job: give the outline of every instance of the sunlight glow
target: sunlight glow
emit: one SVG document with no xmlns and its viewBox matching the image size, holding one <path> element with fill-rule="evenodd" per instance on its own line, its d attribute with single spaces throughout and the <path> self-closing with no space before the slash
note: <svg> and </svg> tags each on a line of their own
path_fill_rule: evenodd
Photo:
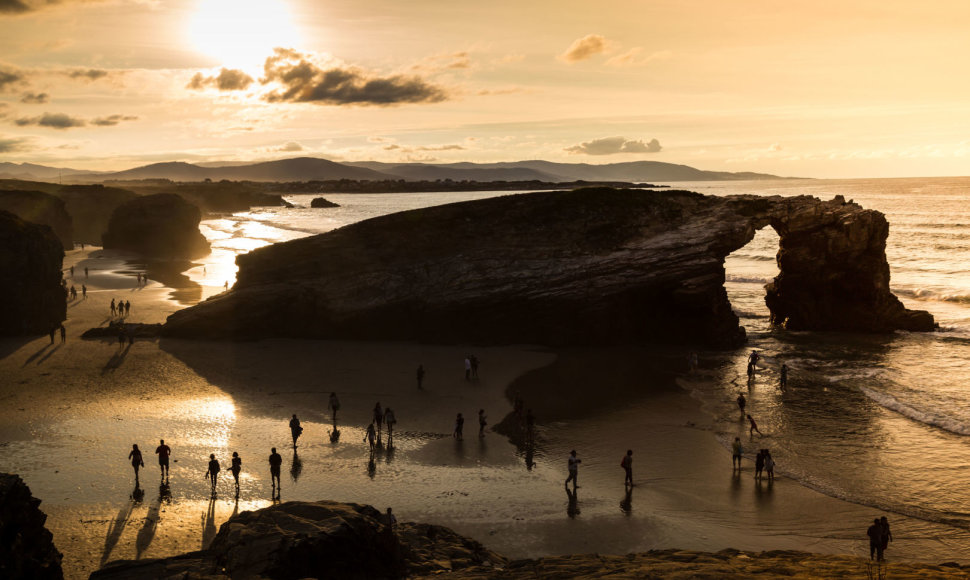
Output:
<svg viewBox="0 0 970 580">
<path fill-rule="evenodd" d="M 199 0 L 189 26 L 190 37 L 198 50 L 219 60 L 219 66 L 240 69 L 251 73 L 260 71 L 266 58 L 271 55 L 275 47 L 290 47 L 299 45 L 298 33 L 285 0 Z"/>
</svg>

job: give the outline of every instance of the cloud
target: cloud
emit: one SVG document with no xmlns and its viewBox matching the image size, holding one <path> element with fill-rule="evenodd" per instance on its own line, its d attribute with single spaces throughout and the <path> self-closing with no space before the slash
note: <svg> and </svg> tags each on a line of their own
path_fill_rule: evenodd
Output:
<svg viewBox="0 0 970 580">
<path fill-rule="evenodd" d="M 0 0 L 0 15 L 15 15 L 44 9 L 64 4 L 76 4 L 96 2 L 103 0 L 4 0 Z"/>
<path fill-rule="evenodd" d="M 117 114 L 96 118 L 90 122 L 91 124 L 97 126 L 114 126 L 123 121 L 131 121 L 138 120 L 138 116 L 133 116 Z"/>
<path fill-rule="evenodd" d="M 596 34 L 590 34 L 576 40 L 568 47 L 566 51 L 557 57 L 561 61 L 571 64 L 588 59 L 598 54 L 608 53 L 612 47 L 612 43 L 603 36 Z"/>
<path fill-rule="evenodd" d="M 407 103 L 433 103 L 446 100 L 448 96 L 442 88 L 428 83 L 419 77 L 402 75 L 376 76 L 356 68 L 335 66 L 325 69 L 314 63 L 309 56 L 290 49 L 279 49 L 266 60 L 264 68 L 265 77 L 259 81 L 263 84 L 277 83 L 283 88 L 267 93 L 263 98 L 269 102 L 294 102 L 315 103 L 327 105 L 395 106 Z"/>
<path fill-rule="evenodd" d="M 20 70 L 10 66 L 0 65 L 0 93 L 26 83 L 26 75 Z"/>
<path fill-rule="evenodd" d="M 630 67 L 643 66 L 654 61 L 668 59 L 673 54 L 669 51 L 660 51 L 643 56 L 644 47 L 635 47 L 608 59 L 605 63 L 607 66 L 618 67 Z"/>
<path fill-rule="evenodd" d="M 469 52 L 465 51 L 433 55 L 424 59 L 419 63 L 411 66 L 410 70 L 419 73 L 423 73 L 427 74 L 450 70 L 464 70 L 471 69 L 473 66 Z"/>
<path fill-rule="evenodd" d="M 647 143 L 642 140 L 629 140 L 624 137 L 617 136 L 598 139 L 565 148 L 564 150 L 570 153 L 592 155 L 607 155 L 623 153 L 655 153 L 661 151 L 662 147 L 657 139 L 653 139 Z"/>
<path fill-rule="evenodd" d="M 30 6 L 18 0 L 0 0 L 0 14 L 20 14 L 31 10 Z"/>
<path fill-rule="evenodd" d="M 24 138 L 7 138 L 0 136 L 0 153 L 9 153 L 27 150 L 27 145 L 30 139 Z"/>
<path fill-rule="evenodd" d="M 398 151 L 402 153 L 427 152 L 438 151 L 466 150 L 466 147 L 458 144 L 452 144 L 429 146 L 417 146 L 419 147 L 403 146 L 391 143 L 381 148 L 386 151 Z M 381 141 L 373 141 L 377 143 Z"/>
<path fill-rule="evenodd" d="M 94 81 L 109 76 L 109 71 L 102 69 L 71 69 L 64 72 L 69 78 L 87 81 Z"/>
<path fill-rule="evenodd" d="M 23 95 L 20 101 L 21 103 L 30 104 L 44 104 L 49 102 L 49 94 L 45 93 L 36 93 L 28 92 Z"/>
<path fill-rule="evenodd" d="M 286 152 L 295 152 L 304 151 L 304 147 L 299 143 L 290 141 L 280 147 L 275 149 L 275 151 Z"/>
<path fill-rule="evenodd" d="M 188 83 L 187 88 L 195 90 L 201 90 L 207 87 L 213 87 L 221 91 L 229 91 L 244 90 L 250 86 L 254 81 L 252 77 L 240 70 L 222 68 L 218 75 L 206 77 L 201 73 L 196 73 Z"/>
</svg>

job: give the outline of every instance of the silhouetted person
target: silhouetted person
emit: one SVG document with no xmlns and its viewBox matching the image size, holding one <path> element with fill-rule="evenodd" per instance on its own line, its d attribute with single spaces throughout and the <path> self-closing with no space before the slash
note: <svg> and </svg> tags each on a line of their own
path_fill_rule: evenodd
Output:
<svg viewBox="0 0 970 580">
<path fill-rule="evenodd" d="M 754 349 L 748 357 L 747 372 L 748 376 L 751 377 L 755 374 L 757 363 L 759 359 L 759 354 Z"/>
<path fill-rule="evenodd" d="M 396 527 L 397 523 L 397 519 L 392 512 L 392 508 L 388 507 L 386 510 L 384 521 L 385 526 L 392 531 Z"/>
<path fill-rule="evenodd" d="M 136 444 L 133 445 L 128 457 L 134 470 L 136 481 L 136 489 L 137 487 L 137 483 L 139 479 L 139 468 L 144 466 L 144 463 L 141 452 Z"/>
<path fill-rule="evenodd" d="M 116 306 L 115 299 L 112 299 L 110 303 L 110 312 L 113 317 L 116 313 Z"/>
<path fill-rule="evenodd" d="M 581 460 L 577 458 L 577 454 L 575 450 L 572 450 L 569 455 L 567 467 L 568 469 L 568 475 L 564 485 L 568 487 L 569 482 L 572 481 L 574 488 L 578 487 L 578 483 L 577 479 L 578 475 L 578 466 Z"/>
<path fill-rule="evenodd" d="M 291 432 L 293 443 L 293 447 L 296 448 L 297 446 L 297 441 L 303 431 L 303 427 L 302 427 L 298 418 L 296 414 L 293 414 L 291 420 L 289 421 L 289 425 Z"/>
<path fill-rule="evenodd" d="M 783 363 L 780 370 L 780 388 L 785 389 L 787 385 L 788 375 L 788 369 L 787 365 Z"/>
<path fill-rule="evenodd" d="M 463 440 L 463 431 L 464 419 L 462 413 L 458 413 L 456 418 L 455 427 L 453 434 L 454 438 L 460 441 Z"/>
<path fill-rule="evenodd" d="M 84 268 L 85 278 L 87 278 L 88 277 L 89 271 L 88 267 L 86 267 Z"/>
<path fill-rule="evenodd" d="M 870 555 L 870 561 L 874 558 L 878 561 L 883 561 L 883 528 L 878 518 L 875 518 L 872 525 L 867 530 L 867 536 L 869 537 Z"/>
<path fill-rule="evenodd" d="M 76 287 L 73 285 L 71 285 L 70 290 L 70 292 L 72 300 L 76 300 L 78 294 L 77 291 Z"/>
<path fill-rule="evenodd" d="M 739 394 L 736 400 L 739 408 L 743 416 L 745 414 L 746 400 L 743 393 L 739 393 Z"/>
<path fill-rule="evenodd" d="M 478 358 L 473 353 L 469 358 L 471 366 L 471 377 L 474 379 L 478 379 L 478 370 L 480 362 Z"/>
<path fill-rule="evenodd" d="M 624 485 L 633 486 L 632 463 L 633 459 L 633 450 L 628 450 L 625 456 L 621 460 L 621 467 L 623 467 L 625 474 Z"/>
<path fill-rule="evenodd" d="M 332 413 L 332 419 L 335 425 L 337 418 L 337 413 L 340 408 L 340 403 L 338 398 L 335 392 L 331 392 L 330 397 L 329 395 L 328 409 L 330 409 Z"/>
<path fill-rule="evenodd" d="M 379 402 L 377 402 L 373 410 L 373 414 L 372 421 L 376 428 L 377 436 L 378 441 L 380 441 L 382 429 L 383 417 L 383 410 Z"/>
<path fill-rule="evenodd" d="M 239 477 L 241 470 L 242 461 L 237 452 L 232 452 L 231 466 L 230 470 L 233 476 L 235 484 L 236 497 L 238 498 L 240 490 Z"/>
<path fill-rule="evenodd" d="M 63 324 L 60 324 L 59 327 L 60 336 L 61 340 L 61 344 L 66 342 L 66 329 Z"/>
<path fill-rule="evenodd" d="M 171 448 L 165 444 L 164 440 L 160 440 L 160 445 L 157 447 L 155 452 L 158 456 L 158 461 L 160 468 L 161 476 L 163 479 L 167 479 L 169 474 L 169 463 L 171 452 Z"/>
<path fill-rule="evenodd" d="M 273 488 L 276 492 L 276 496 L 278 496 L 281 488 L 280 481 L 280 477 L 282 460 L 282 456 L 279 454 L 274 446 L 271 450 L 271 455 L 269 456 L 269 460 L 271 475 L 271 480 Z"/>
<path fill-rule="evenodd" d="M 391 446 L 391 441 L 393 434 L 393 428 L 397 421 L 393 410 L 388 406 L 384 412 L 383 420 L 387 427 L 388 441 L 388 445 Z"/>
<path fill-rule="evenodd" d="M 224 290 L 227 291 L 228 291 L 228 282 L 227 280 L 224 284 Z"/>
<path fill-rule="evenodd" d="M 757 424 L 750 414 L 746 415 L 746 416 L 749 421 L 749 437 L 753 437 L 753 433 L 757 431 L 760 435 L 764 435 L 760 431 Z"/>
<path fill-rule="evenodd" d="M 887 549 L 889 544 L 893 539 L 888 520 L 886 516 L 882 516 L 879 521 L 880 525 L 882 529 L 882 550 L 884 554 Z"/>
<path fill-rule="evenodd" d="M 55 336 L 57 331 L 57 326 L 51 326 L 49 333 L 50 340 L 50 344 L 53 345 L 55 340 Z"/>
<path fill-rule="evenodd" d="M 85 299 L 86 299 L 87 289 L 85 284 L 82 284 L 82 298 Z"/>
<path fill-rule="evenodd" d="M 761 479 L 765 464 L 765 450 L 760 448 L 755 460 L 755 479 L 759 480 Z"/>
<path fill-rule="evenodd" d="M 70 268 L 70 273 L 73 278 L 74 275 L 74 265 L 71 265 Z"/>
<path fill-rule="evenodd" d="M 125 316 L 127 317 L 130 313 L 130 308 L 131 306 L 130 301 L 126 300 L 124 304 Z"/>
<path fill-rule="evenodd" d="M 770 482 L 774 480 L 774 470 L 775 462 L 770 453 L 770 450 L 766 449 L 764 451 L 764 466 L 767 473 L 768 481 Z"/>
<path fill-rule="evenodd" d="M 736 465 L 738 470 L 742 469 L 741 468 L 741 462 L 743 455 L 743 448 L 739 437 L 736 437 L 732 445 L 732 470 Z"/>
<path fill-rule="evenodd" d="M 466 381 L 470 380 L 471 376 L 471 361 L 469 356 L 464 359 L 465 375 L 465 379 Z"/>
<path fill-rule="evenodd" d="M 420 362 L 418 368 L 417 366 L 416 375 L 417 385 L 418 389 L 423 389 L 423 381 L 425 374 L 425 370 L 422 363 L 421 365 Z"/>
<path fill-rule="evenodd" d="M 216 488 L 218 475 L 221 470 L 221 467 L 219 463 L 215 458 L 214 454 L 210 454 L 210 460 L 208 463 L 208 468 L 205 476 L 211 481 L 211 495 L 214 499 L 216 495 Z"/>
<path fill-rule="evenodd" d="M 373 454 L 376 442 L 376 433 L 373 422 L 368 425 L 365 436 L 363 440 L 369 443 L 370 450 Z"/>
<path fill-rule="evenodd" d="M 479 437 L 482 438 L 485 436 L 484 430 L 487 424 L 487 418 L 485 414 L 484 409 L 480 409 L 478 413 L 479 431 Z"/>
</svg>

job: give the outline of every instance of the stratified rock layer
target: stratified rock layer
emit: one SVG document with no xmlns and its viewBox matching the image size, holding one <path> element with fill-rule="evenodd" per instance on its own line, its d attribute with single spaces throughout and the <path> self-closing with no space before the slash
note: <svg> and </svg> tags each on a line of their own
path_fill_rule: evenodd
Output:
<svg viewBox="0 0 970 580">
<path fill-rule="evenodd" d="M 0 473 L 0 578 L 7 580 L 58 580 L 62 578 L 61 555 L 53 545 L 52 534 L 44 527 L 47 516 L 38 508 L 42 501 L 33 497 L 27 485 L 16 475 Z"/>
<path fill-rule="evenodd" d="M 275 579 L 324 578 L 347 579 L 399 578 L 433 574 L 475 567 L 485 570 L 505 564 L 506 560 L 475 541 L 462 537 L 447 528 L 425 524 L 402 523 L 391 530 L 384 526 L 384 516 L 371 506 L 322 501 L 318 502 L 289 502 L 252 512 L 243 512 L 222 525 L 208 550 L 162 560 L 125 561 L 113 562 L 91 575 L 91 579 L 112 580 L 151 578 L 271 578 Z"/>
<path fill-rule="evenodd" d="M 48 226 L 29 223 L 6 211 L 0 211 L 0 305 L 0 335 L 6 336 L 33 335 L 46 333 L 66 318 L 66 296 L 61 284 L 62 274 L 61 270 L 64 253 L 61 243 Z"/>
<path fill-rule="evenodd" d="M 883 215 L 838 198 L 825 202 L 813 197 L 706 196 L 684 191 L 636 191 L 601 188 L 508 196 L 408 211 L 360 222 L 329 233 L 266 247 L 237 258 L 239 276 L 233 290 L 170 316 L 164 331 L 170 336 L 256 338 L 269 336 L 422 340 L 440 342 L 575 344 L 633 342 L 704 343 L 713 346 L 736 346 L 745 340 L 724 288 L 724 257 L 751 241 L 757 229 L 770 225 L 781 235 L 780 276 L 769 288 L 768 304 L 777 323 L 800 329 L 882 332 L 898 329 L 930 330 L 935 326 L 929 313 L 907 311 L 890 291 L 885 249 L 888 225 Z"/>
<path fill-rule="evenodd" d="M 120 249 L 136 252 L 146 257 L 191 259 L 207 255 L 209 251 L 209 244 L 199 230 L 201 215 L 200 209 L 174 194 L 157 194 L 136 198 L 121 205 L 112 213 L 107 230 L 102 237 L 105 249 Z"/>
<path fill-rule="evenodd" d="M 9 191 L 0 191 L 0 210 L 8 211 L 26 221 L 49 226 L 60 241 L 64 250 L 73 249 L 73 230 L 72 219 L 65 207 L 65 203 L 56 197 L 39 191 L 31 191 L 11 190 Z"/>
<path fill-rule="evenodd" d="M 74 230 L 74 239 L 84 243 L 98 245 L 102 243 L 102 236 L 108 229 L 109 220 L 115 209 L 123 204 L 136 198 L 136 194 L 127 190 L 95 184 L 96 185 L 68 185 L 63 187 L 56 193 L 57 197 L 64 201 L 66 209 L 71 217 Z"/>
</svg>

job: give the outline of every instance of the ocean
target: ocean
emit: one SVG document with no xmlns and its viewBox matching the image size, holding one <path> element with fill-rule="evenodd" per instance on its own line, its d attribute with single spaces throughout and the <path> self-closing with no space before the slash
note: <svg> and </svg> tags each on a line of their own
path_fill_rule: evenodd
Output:
<svg viewBox="0 0 970 580">
<path fill-rule="evenodd" d="M 770 448 L 777 463 L 776 472 L 829 496 L 963 530 L 970 529 L 970 490 L 964 485 L 970 469 L 970 300 L 970 178 L 922 178 L 908 179 L 798 180 L 674 183 L 664 185 L 714 195 L 749 194 L 791 196 L 807 194 L 830 200 L 835 194 L 886 214 L 890 224 L 887 254 L 891 269 L 891 289 L 910 308 L 929 310 L 940 324 L 939 332 L 872 335 L 837 333 L 790 332 L 769 327 L 763 287 L 776 273 L 777 235 L 768 227 L 726 260 L 727 290 L 734 309 L 748 333 L 748 345 L 736 351 L 699 353 L 703 380 L 679 381 L 714 422 L 713 437 L 727 449 L 735 436 L 741 436 L 749 459 L 760 448 Z M 505 192 L 459 192 L 451 193 L 289 195 L 294 208 L 260 208 L 205 220 L 201 229 L 213 244 L 213 254 L 185 274 L 210 296 L 235 279 L 234 256 L 262 246 L 327 231 L 368 218 L 408 209 L 509 194 Z M 749 439 L 747 426 L 734 401 L 742 391 L 765 437 Z M 747 354 L 753 349 L 763 354 L 755 381 L 749 385 L 745 373 Z M 310 199 L 320 195 L 341 205 L 337 209 L 310 209 Z M 778 387 L 778 369 L 783 362 L 791 368 L 787 390 Z"/>
</svg>

